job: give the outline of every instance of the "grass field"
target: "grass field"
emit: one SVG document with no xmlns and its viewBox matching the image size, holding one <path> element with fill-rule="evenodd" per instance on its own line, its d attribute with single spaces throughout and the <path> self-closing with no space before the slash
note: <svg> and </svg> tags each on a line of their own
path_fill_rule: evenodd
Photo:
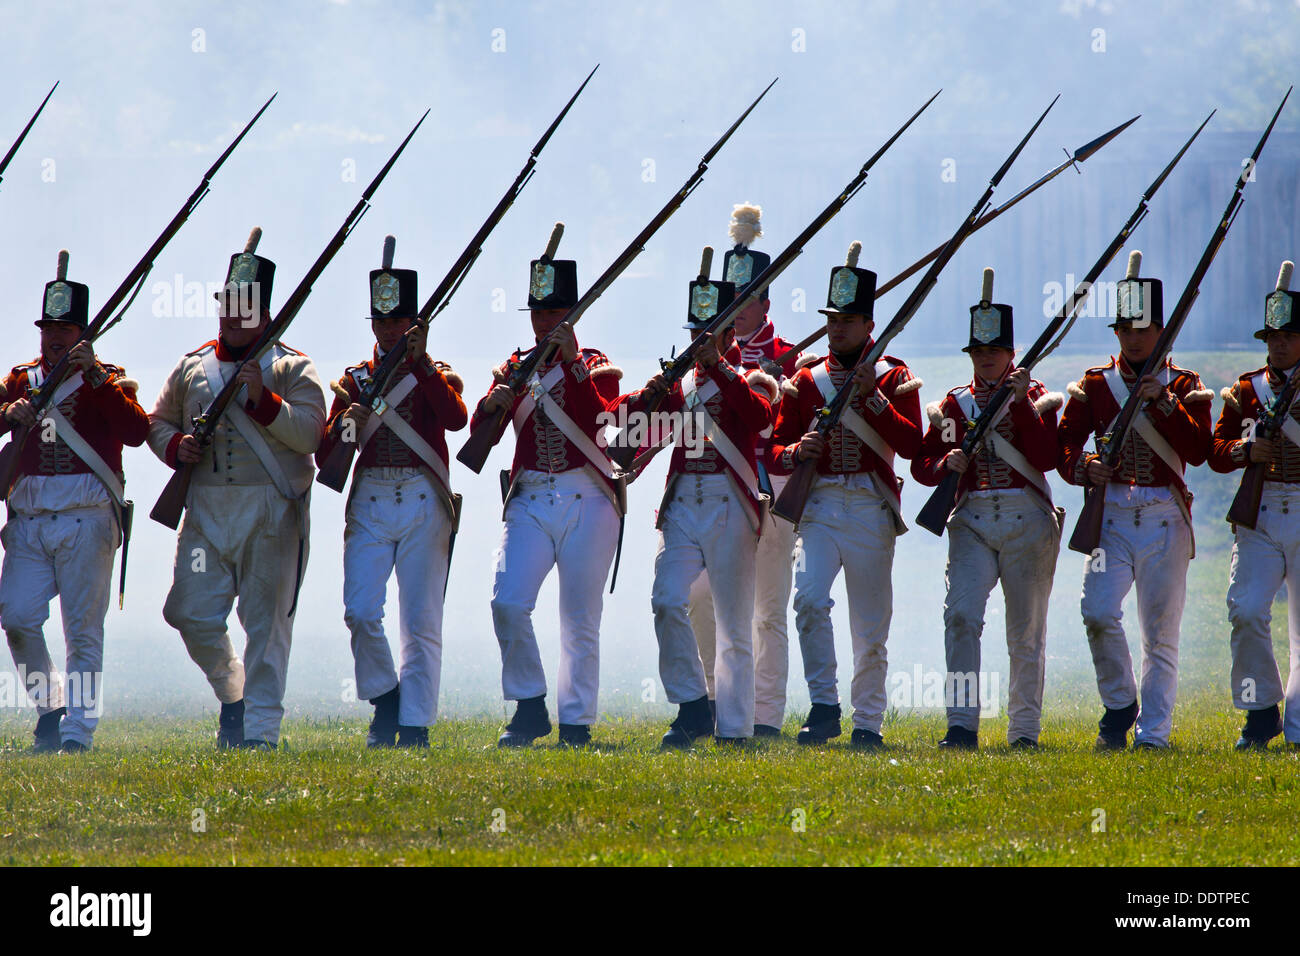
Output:
<svg viewBox="0 0 1300 956">
<path fill-rule="evenodd" d="M 865 756 L 834 745 L 812 753 L 786 739 L 739 754 L 705 745 L 688 754 L 656 754 L 662 723 L 611 721 L 597 726 L 598 747 L 578 754 L 546 746 L 530 752 L 500 752 L 493 745 L 497 726 L 484 721 L 439 723 L 428 753 L 363 751 L 364 725 L 331 721 L 296 722 L 287 728 L 288 752 L 215 754 L 208 726 L 136 726 L 129 737 L 106 733 L 96 752 L 82 757 L 37 758 L 9 752 L 0 757 L 0 862 L 11 864 L 836 864 L 1285 864 L 1300 861 L 1300 831 L 1293 825 L 1300 784 L 1298 757 L 1285 751 L 1243 756 L 1227 750 L 1238 722 L 1206 699 L 1184 700 L 1177 752 L 1094 755 L 1091 706 L 1048 723 L 1043 751 L 1027 754 L 993 744 L 976 754 L 951 755 L 935 751 L 941 720 L 910 718 L 886 723 L 889 752 Z"/>
</svg>

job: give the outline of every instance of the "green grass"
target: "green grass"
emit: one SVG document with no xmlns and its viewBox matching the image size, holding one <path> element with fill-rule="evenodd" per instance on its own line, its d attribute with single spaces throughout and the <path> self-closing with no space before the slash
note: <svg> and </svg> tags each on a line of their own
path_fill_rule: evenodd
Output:
<svg viewBox="0 0 1300 956">
<path fill-rule="evenodd" d="M 1285 864 L 1300 861 L 1300 832 L 1292 825 L 1300 787 L 1300 757 L 1284 750 L 1246 756 L 1230 751 L 1239 721 L 1206 692 L 1180 704 L 1176 752 L 1093 754 L 1093 704 L 1085 701 L 1048 720 L 1038 753 L 1012 752 L 1003 746 L 1004 721 L 984 724 L 985 749 L 975 754 L 940 754 L 933 745 L 942 732 L 940 717 L 890 717 L 884 730 L 892 748 L 878 756 L 850 752 L 845 741 L 810 752 L 788 738 L 737 753 L 706 744 L 687 754 L 658 754 L 659 722 L 608 720 L 596 726 L 597 747 L 577 754 L 546 745 L 523 753 L 493 747 L 497 726 L 484 720 L 438 723 L 428 753 L 364 751 L 364 724 L 331 720 L 291 722 L 282 752 L 216 754 L 208 725 L 132 724 L 130 734 L 105 728 L 92 755 L 38 758 L 18 751 L 27 741 L 8 739 L 0 759 L 0 862 L 8 864 L 675 864 L 967 864 L 1196 865 Z M 193 826 L 199 809 L 206 818 L 202 833 Z"/>
</svg>

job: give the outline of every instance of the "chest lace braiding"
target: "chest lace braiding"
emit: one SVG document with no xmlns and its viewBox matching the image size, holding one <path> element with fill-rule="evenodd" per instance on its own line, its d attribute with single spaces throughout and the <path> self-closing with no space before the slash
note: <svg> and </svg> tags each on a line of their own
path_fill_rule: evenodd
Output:
<svg viewBox="0 0 1300 956">
<path fill-rule="evenodd" d="M 78 459 L 54 429 L 55 441 L 39 441 L 38 469 L 40 474 L 52 475 L 73 473 L 77 467 Z M 70 395 L 58 406 L 58 410 L 72 427 L 76 428 L 78 413 L 77 392 Z M 43 429 L 43 424 L 38 422 L 38 428 Z"/>
<path fill-rule="evenodd" d="M 994 454 L 991 443 L 985 441 L 975 459 L 976 473 L 976 488 L 983 490 L 992 490 L 1008 488 L 1013 485 L 1013 470 L 1007 462 Z M 998 423 L 994 430 L 1003 440 L 1011 444 L 1014 433 L 1010 411 Z M 974 390 L 975 403 L 984 410 L 992 398 L 994 390 L 980 382 Z"/>
<path fill-rule="evenodd" d="M 419 463 L 417 458 L 400 438 L 389 428 L 381 427 L 373 435 L 370 441 L 374 444 L 375 463 L 376 467 L 416 467 Z M 414 427 L 414 402 L 416 390 L 412 390 L 399 404 L 394 410 L 397 415 Z M 403 377 L 404 365 L 391 378 L 386 393 Z"/>
<path fill-rule="evenodd" d="M 862 469 L 864 445 L 841 421 L 831 432 L 829 438 L 829 466 L 832 473 L 856 473 Z M 832 383 L 838 392 L 849 379 L 849 370 L 830 366 L 828 369 Z M 862 396 L 858 393 L 851 404 L 856 411 L 863 412 Z"/>
<path fill-rule="evenodd" d="M 684 463 L 684 470 L 693 473 L 711 474 L 720 472 L 719 455 L 713 443 L 701 434 L 702 441 L 699 455 L 693 458 L 687 457 Z M 720 393 L 716 393 L 703 403 L 705 410 L 715 423 L 720 422 L 722 411 L 722 397 Z"/>
<path fill-rule="evenodd" d="M 568 471 L 570 466 L 567 454 L 566 440 L 563 434 L 547 415 L 542 405 L 538 404 L 535 408 L 532 417 L 532 423 L 538 470 L 553 473 Z M 565 409 L 566 395 L 565 383 L 563 379 L 549 392 L 550 396 L 559 408 Z"/>
</svg>

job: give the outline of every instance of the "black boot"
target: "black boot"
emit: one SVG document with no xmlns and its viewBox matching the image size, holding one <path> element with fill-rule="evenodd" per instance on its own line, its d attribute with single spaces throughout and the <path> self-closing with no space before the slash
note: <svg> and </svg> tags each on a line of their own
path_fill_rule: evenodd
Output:
<svg viewBox="0 0 1300 956">
<path fill-rule="evenodd" d="M 862 751 L 877 751 L 886 749 L 881 735 L 864 728 L 854 728 L 851 734 L 850 743 L 851 748 Z"/>
<path fill-rule="evenodd" d="M 376 710 L 370 724 L 366 744 L 368 749 L 390 748 L 395 746 L 398 727 L 398 714 L 400 699 L 400 689 L 396 687 L 388 692 L 370 700 Z"/>
<path fill-rule="evenodd" d="M 807 718 L 797 735 L 797 743 L 802 744 L 820 744 L 840 735 L 842 731 L 841 726 L 842 712 L 839 704 L 834 705 L 813 703 Z"/>
<path fill-rule="evenodd" d="M 661 740 L 661 750 L 689 748 L 694 739 L 711 734 L 714 728 L 714 720 L 710 706 L 711 702 L 706 696 L 679 704 L 678 714 Z"/>
<path fill-rule="evenodd" d="M 1233 748 L 1239 751 L 1254 750 L 1266 750 L 1270 740 L 1282 732 L 1282 720 L 1279 706 L 1275 704 L 1264 709 L 1247 711 L 1246 720 L 1240 737 Z"/>
<path fill-rule="evenodd" d="M 1124 750 L 1127 746 L 1128 731 L 1135 723 L 1139 710 L 1138 702 L 1136 701 L 1126 707 L 1117 709 L 1107 708 L 1099 723 L 1099 735 L 1094 746 L 1098 750 Z"/>
<path fill-rule="evenodd" d="M 938 746 L 943 749 L 951 751 L 956 750 L 978 750 L 978 733 L 963 727 L 950 726 L 944 738 L 939 741 Z"/>
<path fill-rule="evenodd" d="M 514 716 L 497 741 L 497 747 L 521 747 L 531 745 L 534 739 L 548 735 L 552 729 L 545 703 L 545 695 L 519 701 Z"/>
<path fill-rule="evenodd" d="M 60 721 L 66 714 L 66 708 L 58 708 L 38 717 L 34 733 L 33 753 L 56 753 L 60 748 Z"/>
<path fill-rule="evenodd" d="M 227 704 L 221 704 L 217 740 L 217 749 L 238 749 L 244 745 L 244 726 L 245 704 L 243 699 L 235 702 Z"/>
<path fill-rule="evenodd" d="M 590 744 L 591 740 L 590 726 L 584 725 L 566 724 L 562 723 L 559 726 L 559 746 L 573 748 L 585 748 Z"/>
<path fill-rule="evenodd" d="M 410 748 L 427 749 L 429 745 L 427 727 L 419 726 L 398 725 L 396 746 L 400 748 Z"/>
</svg>

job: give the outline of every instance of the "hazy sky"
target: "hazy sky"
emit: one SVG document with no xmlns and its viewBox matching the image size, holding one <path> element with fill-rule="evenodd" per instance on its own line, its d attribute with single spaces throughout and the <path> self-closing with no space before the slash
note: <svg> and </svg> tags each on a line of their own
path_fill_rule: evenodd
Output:
<svg viewBox="0 0 1300 956">
<path fill-rule="evenodd" d="M 536 138 L 595 63 L 602 66 L 539 162 L 537 173 L 431 334 L 431 351 L 463 372 L 471 404 L 487 389 L 489 366 L 529 339 L 524 304 L 528 260 L 540 252 L 556 219 L 568 224 L 560 255 L 576 258 L 584 288 L 682 183 L 703 153 L 773 76 L 779 83 L 713 163 L 704 183 L 583 321 L 578 338 L 607 351 L 634 387 L 679 338 L 687 286 L 706 242 L 723 249 L 732 204 L 749 200 L 765 206 L 763 250 L 775 253 L 830 200 L 870 153 L 935 89 L 945 91 L 878 167 L 864 190 L 773 289 L 773 319 L 792 338 L 815 328 L 829 270 L 853 238 L 864 241 L 864 263 L 888 277 L 948 236 L 978 196 L 995 167 L 1056 93 L 1062 97 L 993 200 L 1004 200 L 1091 138 L 1140 112 L 1143 119 L 1077 175 L 1069 171 L 963 248 L 895 353 L 943 349 L 944 334 L 965 335 L 965 313 L 986 263 L 999 269 L 998 298 L 1016 304 L 1018 340 L 1028 343 L 1042 323 L 1043 284 L 1083 273 L 1171 153 L 1212 108 L 1220 112 L 1157 202 L 1137 241 L 1173 301 L 1230 194 L 1233 177 L 1300 64 L 1300 1 L 1175 3 L 1108 0 L 1097 2 L 653 3 L 0 3 L 1 138 L 6 146 L 56 79 L 61 84 L 0 186 L 0 217 L 11 330 L 0 363 L 34 356 L 39 299 L 60 248 L 71 249 L 71 278 L 88 283 L 96 310 L 195 186 L 202 172 L 272 91 L 280 95 L 213 183 L 212 192 L 163 255 L 128 317 L 97 348 L 140 380 L 146 408 L 178 356 L 212 336 L 211 298 L 192 291 L 219 280 L 253 224 L 266 229 L 260 252 L 278 262 L 275 303 L 281 304 L 390 152 L 427 107 L 433 111 L 285 339 L 311 354 L 326 381 L 370 352 L 366 282 L 386 232 L 397 234 L 397 266 L 418 268 L 426 295 L 516 174 Z M 1245 342 L 1282 257 L 1295 257 L 1300 102 L 1288 103 L 1202 302 L 1219 304 L 1195 334 L 1212 343 Z M 507 440 L 479 478 L 452 464 L 468 506 L 449 597 L 444 698 L 469 685 L 491 688 L 499 662 L 487 604 L 500 512 L 495 470 L 508 464 Z M 129 491 L 139 505 L 127 612 L 109 612 L 110 662 L 127 647 L 201 692 L 201 680 L 159 612 L 170 578 L 174 535 L 146 518 L 167 474 L 144 448 L 126 452 Z M 341 498 L 320 486 L 313 499 L 313 556 L 296 631 L 294 674 L 318 674 L 322 687 L 349 673 L 341 604 Z M 662 467 L 633 488 L 620 592 L 607 602 L 607 666 L 655 674 L 648 585 Z M 553 582 L 538 608 L 538 630 L 554 648 Z M 927 541 L 927 588 L 942 587 L 942 549 Z M 1076 588 L 1074 561 L 1062 558 L 1057 589 Z M 925 660 L 939 666 L 942 640 L 929 636 Z M 930 402 L 956 382 L 932 381 L 922 394 Z"/>
</svg>

